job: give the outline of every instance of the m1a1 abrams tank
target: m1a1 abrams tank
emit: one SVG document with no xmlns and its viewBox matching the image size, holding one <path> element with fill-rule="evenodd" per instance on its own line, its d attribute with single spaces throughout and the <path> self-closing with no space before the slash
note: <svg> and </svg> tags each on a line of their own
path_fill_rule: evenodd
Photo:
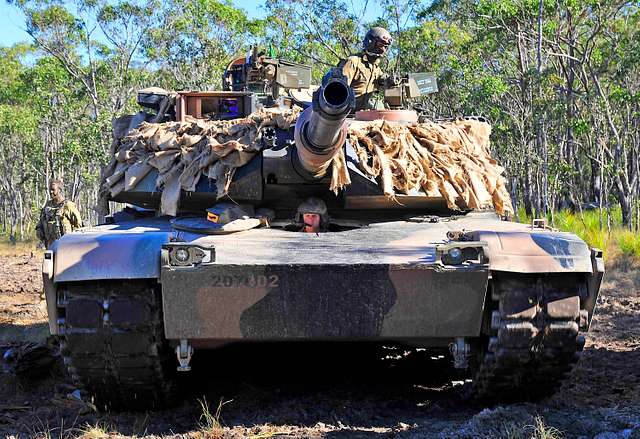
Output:
<svg viewBox="0 0 640 439">
<path fill-rule="evenodd" d="M 104 406 L 116 408 L 148 408 L 172 402 L 175 375 L 188 373 L 192 356 L 228 343 L 298 341 L 388 342 L 450 350 L 453 367 L 469 370 L 473 397 L 494 399 L 534 397 L 549 393 L 570 369 L 584 345 L 603 273 L 602 255 L 574 235 L 550 230 L 542 221 L 529 225 L 502 220 L 495 212 L 451 211 L 442 198 L 408 194 L 389 200 L 376 180 L 366 177 L 357 165 L 360 159 L 346 141 L 346 126 L 352 122 L 353 93 L 339 73 L 327 77 L 293 128 L 272 128 L 262 137 L 262 150 L 236 172 L 227 194 L 248 216 L 233 214 L 237 206 L 222 205 L 205 174 L 192 192 L 182 192 L 176 218 L 145 213 L 67 234 L 45 253 L 43 271 L 51 333 L 60 336 L 64 360 L 71 375 Z M 172 117 L 201 116 L 198 109 L 207 108 L 214 118 L 246 116 L 260 96 L 244 89 L 217 93 L 180 95 Z M 301 233 L 294 220 L 298 206 L 311 196 L 325 201 L 330 217 L 321 233 Z M 115 200 L 159 210 L 160 200 L 152 171 L 135 188 L 118 192 Z M 343 151 L 350 184 L 337 194 L 329 189 L 333 158 Z M 250 217 L 261 208 L 268 209 L 267 220 Z M 300 77 L 308 72 L 300 67 L 293 76 Z"/>
</svg>

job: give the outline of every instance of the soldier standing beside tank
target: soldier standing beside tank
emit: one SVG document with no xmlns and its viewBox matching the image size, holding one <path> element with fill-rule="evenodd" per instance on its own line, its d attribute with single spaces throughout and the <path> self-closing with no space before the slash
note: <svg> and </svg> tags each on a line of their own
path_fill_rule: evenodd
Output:
<svg viewBox="0 0 640 439">
<path fill-rule="evenodd" d="M 78 210 L 73 202 L 66 200 L 62 191 L 63 185 L 61 181 L 57 179 L 51 181 L 49 185 L 49 191 L 50 199 L 41 210 L 40 218 L 36 228 L 36 236 L 44 243 L 46 248 L 49 248 L 54 241 L 64 235 L 82 227 L 82 220 Z"/>
<path fill-rule="evenodd" d="M 351 56 L 339 63 L 338 67 L 347 78 L 347 83 L 354 91 L 356 100 L 355 107 L 355 111 L 369 109 L 373 108 L 372 98 L 375 93 L 385 86 L 394 86 L 398 82 L 395 77 L 383 73 L 379 65 L 381 60 L 386 54 L 393 40 L 389 32 L 385 29 L 381 27 L 372 27 L 366 34 L 362 44 L 363 48 L 362 52 Z"/>
</svg>

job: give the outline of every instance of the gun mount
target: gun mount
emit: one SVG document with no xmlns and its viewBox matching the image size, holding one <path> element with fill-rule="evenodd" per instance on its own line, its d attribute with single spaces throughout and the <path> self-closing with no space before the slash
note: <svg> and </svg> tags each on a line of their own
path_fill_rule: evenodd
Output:
<svg viewBox="0 0 640 439">
<path fill-rule="evenodd" d="M 312 106 L 305 109 L 297 121 L 295 129 L 296 156 L 301 167 L 314 178 L 320 178 L 324 176 L 332 159 L 344 144 L 346 136 L 346 129 L 345 120 L 354 107 L 355 101 L 353 90 L 347 85 L 346 77 L 337 69 L 326 77 L 321 87 L 313 93 Z"/>
<path fill-rule="evenodd" d="M 250 53 L 245 57 L 236 58 L 229 63 L 223 75 L 223 87 L 225 91 L 244 92 L 251 92 L 258 95 L 258 100 L 267 106 L 272 105 L 285 90 L 296 89 L 308 89 L 311 84 L 311 70 L 309 66 L 267 56 L 264 52 L 260 52 L 257 47 L 253 47 Z"/>
<path fill-rule="evenodd" d="M 437 80 L 435 74 L 431 73 L 411 73 L 399 78 L 399 82 L 394 86 L 385 88 L 384 93 L 385 104 L 390 108 L 397 109 L 404 107 L 408 99 L 413 99 L 417 98 L 438 92 Z"/>
</svg>

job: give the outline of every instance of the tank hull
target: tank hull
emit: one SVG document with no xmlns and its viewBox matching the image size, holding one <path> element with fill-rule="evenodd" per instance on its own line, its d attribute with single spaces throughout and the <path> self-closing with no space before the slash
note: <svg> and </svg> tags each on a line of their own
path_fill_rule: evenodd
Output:
<svg viewBox="0 0 640 439">
<path fill-rule="evenodd" d="M 419 217 L 404 221 L 382 221 L 344 231 L 312 234 L 265 227 L 226 235 L 203 235 L 172 230 L 168 219 L 140 220 L 125 224 L 95 227 L 64 236 L 45 256 L 45 285 L 51 331 L 63 337 L 65 360 L 76 380 L 108 404 L 123 400 L 113 389 L 126 380 L 141 391 L 140 407 L 171 399 L 170 370 L 188 370 L 192 353 L 236 342 L 393 342 L 420 347 L 449 348 L 456 367 L 474 370 L 473 393 L 483 398 L 499 400 L 541 396 L 553 390 L 576 359 L 592 317 L 604 269 L 601 252 L 590 248 L 574 235 L 500 220 L 495 214 L 473 213 L 457 217 Z M 207 256 L 199 262 L 177 265 L 171 254 L 178 247 L 199 249 Z M 544 376 L 535 374 L 541 366 L 547 370 Z M 530 382 L 522 377 L 538 377 Z"/>
<path fill-rule="evenodd" d="M 493 272 L 530 274 L 575 273 L 583 277 L 590 286 L 582 305 L 592 315 L 603 269 L 602 264 L 585 243 L 574 235 L 546 230 L 533 230 L 527 225 L 501 221 L 492 214 L 470 214 L 462 217 L 435 222 L 389 221 L 336 233 L 306 234 L 274 229 L 256 229 L 229 235 L 209 236 L 172 231 L 167 219 L 159 218 L 109 226 L 100 226 L 64 236 L 53 248 L 54 271 L 48 278 L 48 300 L 54 305 L 56 285 L 69 282 L 123 279 L 155 279 L 161 284 L 165 334 L 168 339 L 271 340 L 308 338 L 329 339 L 421 338 L 479 336 L 488 282 Z M 166 254 L 172 240 L 215 249 L 215 261 L 187 267 L 172 267 Z M 442 253 L 451 246 L 476 247 L 484 257 L 455 265 L 443 262 Z M 464 230 L 467 237 L 462 243 L 450 240 L 446 234 Z M 50 310 L 51 332 L 57 333 L 56 311 L 53 305 Z"/>
</svg>

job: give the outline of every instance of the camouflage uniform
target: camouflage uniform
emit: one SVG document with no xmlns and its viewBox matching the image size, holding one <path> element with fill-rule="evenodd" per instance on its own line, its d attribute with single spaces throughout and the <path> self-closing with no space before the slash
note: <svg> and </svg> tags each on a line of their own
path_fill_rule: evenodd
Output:
<svg viewBox="0 0 640 439">
<path fill-rule="evenodd" d="M 385 76 L 379 66 L 380 62 L 380 58 L 374 58 L 365 53 L 351 56 L 341 62 L 338 66 L 347 78 L 347 84 L 353 88 L 356 99 L 355 111 L 373 108 L 371 100 L 374 93 L 380 89 L 381 83 Z"/>
<path fill-rule="evenodd" d="M 49 200 L 41 211 L 40 219 L 36 227 L 36 233 L 38 238 L 43 241 L 47 249 L 57 239 L 65 234 L 73 231 L 78 228 L 82 227 L 82 220 L 79 212 L 75 204 L 71 201 L 64 200 L 61 204 L 56 204 L 53 200 Z"/>
</svg>

